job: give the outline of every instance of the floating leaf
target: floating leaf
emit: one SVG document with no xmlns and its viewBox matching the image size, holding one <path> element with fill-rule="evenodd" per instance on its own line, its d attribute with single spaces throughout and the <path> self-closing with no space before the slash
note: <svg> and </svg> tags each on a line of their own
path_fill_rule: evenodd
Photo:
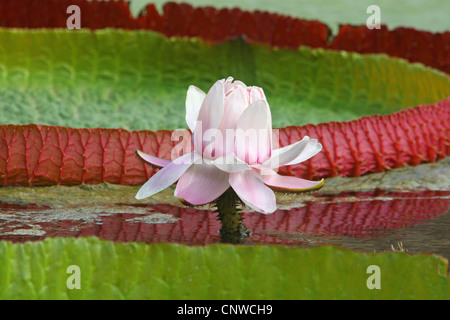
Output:
<svg viewBox="0 0 450 320">
<path fill-rule="evenodd" d="M 37 242 L 29 242 L 22 244 L 12 244 L 8 242 L 0 242 L 0 299 L 219 299 L 447 299 L 449 292 L 449 281 L 446 275 L 447 262 L 438 256 L 390 252 L 381 254 L 365 254 L 328 246 L 306 249 L 291 247 L 263 246 L 246 247 L 242 246 L 212 245 L 201 247 L 190 247 L 172 244 L 113 243 L 93 238 L 55 238 Z M 67 273 L 67 268 L 72 265 L 79 266 L 81 289 L 69 289 L 66 284 L 71 273 Z M 366 270 L 371 265 L 379 266 L 381 289 L 367 289 L 367 280 L 372 274 Z"/>
<path fill-rule="evenodd" d="M 92 32 L 85 30 L 20 30 L 2 29 L 0 33 L 1 51 L 0 56 L 0 124 L 24 124 L 33 123 L 74 127 L 93 127 L 149 130 L 185 128 L 184 103 L 188 86 L 194 84 L 206 91 L 219 78 L 231 75 L 251 85 L 257 85 L 264 89 L 272 110 L 273 123 L 275 127 L 313 123 L 350 120 L 374 114 L 388 114 L 405 108 L 436 102 L 448 97 L 450 92 L 450 81 L 447 76 L 417 64 L 411 65 L 402 60 L 390 59 L 383 55 L 361 55 L 342 52 L 309 49 L 305 47 L 298 50 L 271 50 L 268 46 L 247 44 L 240 39 L 212 46 L 199 41 L 186 39 L 170 40 L 156 33 L 107 30 Z"/>
<path fill-rule="evenodd" d="M 148 4 L 143 12 L 136 18 L 132 16 L 127 1 L 100 1 L 78 0 L 76 4 L 83 13 L 82 27 L 93 30 L 106 28 L 141 29 L 157 31 L 167 36 L 196 37 L 215 43 L 226 41 L 238 36 L 243 36 L 248 41 L 260 42 L 279 47 L 286 47 L 296 49 L 300 46 L 309 46 L 315 48 L 327 48 L 366 53 L 384 53 L 409 60 L 411 62 L 419 62 L 450 74 L 450 47 L 445 44 L 450 42 L 450 32 L 435 33 L 407 28 L 397 28 L 389 31 L 384 25 L 381 29 L 370 30 L 365 26 L 343 25 L 336 36 L 330 41 L 330 28 L 322 22 L 306 20 L 268 12 L 255 11 L 251 12 L 238 9 L 218 9 L 211 7 L 194 7 L 190 4 L 169 2 L 164 5 L 162 14 L 158 12 L 153 4 Z M 73 5 L 73 0 L 63 0 L 42 2 L 22 0 L 0 0 L 0 26 L 18 28 L 66 28 L 66 20 L 68 16 L 64 14 L 68 6 Z"/>
<path fill-rule="evenodd" d="M 171 131 L 129 131 L 121 129 L 77 129 L 62 127 L 35 125 L 2 125 L 0 129 L 0 177 L 1 185 L 61 185 L 95 184 L 105 182 L 128 185 L 142 184 L 153 175 L 156 171 L 138 158 L 135 153 L 136 149 L 170 160 L 172 148 L 179 142 L 171 140 Z M 450 98 L 433 105 L 418 107 L 389 115 L 368 117 L 348 122 L 290 127 L 280 129 L 280 146 L 288 145 L 306 135 L 319 139 L 323 146 L 323 151 L 313 158 L 301 164 L 279 169 L 281 173 L 312 179 L 334 176 L 358 176 L 371 172 L 378 172 L 407 165 L 417 165 L 424 162 L 433 162 L 444 157 L 450 153 L 449 142 L 449 110 Z M 428 119 L 425 124 L 422 119 Z"/>
<path fill-rule="evenodd" d="M 161 129 L 186 127 L 183 114 L 186 88 L 193 83 L 206 90 L 220 74 L 224 77 L 234 73 L 238 78 L 264 88 L 271 105 L 274 126 L 298 125 L 303 123 L 354 119 L 366 115 L 388 113 L 340 123 L 335 122 L 285 128 L 280 131 L 282 147 L 307 135 L 319 139 L 325 150 L 306 163 L 284 169 L 280 172 L 309 179 L 340 175 L 357 176 L 370 172 L 379 172 L 389 168 L 435 161 L 449 154 L 449 103 L 450 81 L 447 76 L 417 64 L 411 64 L 382 55 L 362 55 L 304 48 L 297 50 L 272 50 L 265 46 L 248 44 L 239 40 L 213 46 L 194 40 L 169 40 L 155 33 L 106 30 L 94 32 L 62 30 L 51 31 L 1 30 L 2 48 L 0 87 L 0 124 L 48 123 L 67 127 L 38 126 L 0 126 L 0 178 L 2 185 L 35 185 L 97 183 L 141 184 L 153 174 L 154 170 L 146 167 L 134 155 L 135 148 L 168 159 L 174 143 L 170 131 L 129 131 L 122 129 L 72 129 L 68 127 L 107 127 L 139 129 Z M 433 104 L 411 108 L 417 104 Z"/>
</svg>

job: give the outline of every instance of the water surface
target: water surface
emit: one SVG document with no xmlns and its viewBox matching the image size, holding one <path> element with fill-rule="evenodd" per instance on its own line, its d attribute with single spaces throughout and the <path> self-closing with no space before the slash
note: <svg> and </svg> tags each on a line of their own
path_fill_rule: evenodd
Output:
<svg viewBox="0 0 450 320">
<path fill-rule="evenodd" d="M 244 212 L 244 223 L 253 234 L 245 240 L 244 245 L 274 244 L 307 247 L 326 244 L 331 244 L 368 252 L 381 252 L 391 250 L 403 250 L 413 253 L 436 253 L 450 260 L 450 191 L 389 192 L 383 191 L 347 192 L 333 195 L 327 194 L 318 194 L 301 201 L 294 197 L 290 202 L 285 200 L 278 211 L 270 215 L 251 212 Z M 49 205 L 25 204 L 10 204 L 0 201 L 0 239 L 14 242 L 35 241 L 50 237 L 69 237 L 94 236 L 108 240 L 121 242 L 136 241 L 148 243 L 165 242 L 180 243 L 190 245 L 203 245 L 222 242 L 219 232 L 220 224 L 212 208 L 189 208 L 166 203 L 139 204 L 133 203 L 114 203 L 109 205 L 79 204 L 53 207 Z"/>
</svg>

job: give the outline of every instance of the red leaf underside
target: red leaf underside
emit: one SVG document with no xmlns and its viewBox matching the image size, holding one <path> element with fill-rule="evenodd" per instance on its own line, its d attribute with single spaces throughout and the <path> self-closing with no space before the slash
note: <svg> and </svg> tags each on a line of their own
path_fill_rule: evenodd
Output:
<svg viewBox="0 0 450 320">
<path fill-rule="evenodd" d="M 29 124 L 31 125 L 0 125 L 0 185 L 5 186 L 19 185 L 30 186 L 94 184 L 105 182 L 124 185 L 141 185 L 157 171 L 145 163 L 134 154 L 136 149 L 163 158 L 170 159 L 173 147 L 180 142 L 171 140 L 172 131 L 167 130 L 153 131 L 131 131 L 120 129 L 84 128 L 86 129 Z M 374 172 L 381 172 L 389 168 L 395 168 L 429 162 L 433 162 L 450 155 L 450 97 L 431 105 L 424 105 L 390 114 L 365 117 L 353 121 L 324 123 L 316 125 L 294 126 L 280 129 L 280 143 L 281 147 L 302 139 L 305 135 L 319 140 L 324 150 L 308 161 L 295 165 L 280 168 L 279 173 L 315 180 L 322 178 L 336 176 L 355 177 Z"/>
</svg>

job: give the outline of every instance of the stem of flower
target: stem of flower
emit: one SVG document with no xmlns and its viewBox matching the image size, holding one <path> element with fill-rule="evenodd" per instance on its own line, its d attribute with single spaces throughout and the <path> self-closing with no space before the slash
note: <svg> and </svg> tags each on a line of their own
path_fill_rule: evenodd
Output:
<svg viewBox="0 0 450 320">
<path fill-rule="evenodd" d="M 221 222 L 221 227 L 220 231 L 221 237 L 221 242 L 238 244 L 236 243 L 243 243 L 246 238 L 251 235 L 251 231 L 247 229 L 243 222 L 243 218 L 241 216 L 241 209 L 238 207 L 243 204 L 233 189 L 230 188 L 216 200 L 216 204 L 218 215 L 218 217 Z"/>
</svg>

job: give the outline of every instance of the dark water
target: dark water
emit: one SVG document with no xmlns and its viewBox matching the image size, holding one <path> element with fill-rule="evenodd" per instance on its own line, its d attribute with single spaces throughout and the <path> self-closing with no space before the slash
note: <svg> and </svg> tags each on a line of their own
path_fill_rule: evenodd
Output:
<svg viewBox="0 0 450 320">
<path fill-rule="evenodd" d="M 244 213 L 244 223 L 253 233 L 244 243 L 249 245 L 262 244 L 276 244 L 307 247 L 325 244 L 332 244 L 368 252 L 380 252 L 394 249 L 407 251 L 411 253 L 436 253 L 450 260 L 450 191 L 397 192 L 393 193 L 378 191 L 361 193 L 344 193 L 336 195 L 318 195 L 313 202 L 293 203 L 294 208 L 281 209 L 270 215 L 255 213 Z M 219 234 L 220 224 L 214 211 L 179 207 L 166 204 L 146 205 L 115 204 L 110 207 L 86 207 L 52 208 L 48 206 L 26 205 L 14 205 L 0 202 L 0 239 L 16 242 L 40 240 L 49 237 L 69 237 L 92 236 L 114 241 L 136 241 L 149 243 L 158 242 L 171 242 L 192 245 L 203 245 L 222 241 Z"/>
</svg>

